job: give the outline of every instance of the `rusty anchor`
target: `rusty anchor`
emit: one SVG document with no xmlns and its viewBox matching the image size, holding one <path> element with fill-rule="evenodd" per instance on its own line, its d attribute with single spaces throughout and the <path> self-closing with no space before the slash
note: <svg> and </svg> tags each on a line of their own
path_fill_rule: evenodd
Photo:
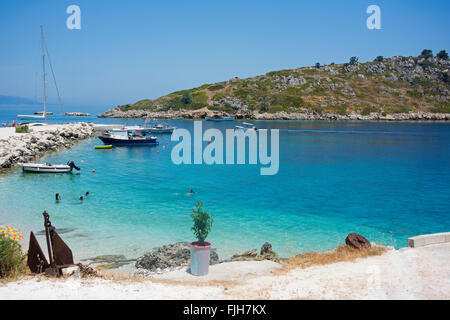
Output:
<svg viewBox="0 0 450 320">
<path fill-rule="evenodd" d="M 62 269 L 68 267 L 75 266 L 71 249 L 66 244 L 57 233 L 54 226 L 51 225 L 49 214 L 45 211 L 43 212 L 44 220 L 44 224 L 49 260 L 48 262 L 33 232 L 30 233 L 30 238 L 28 254 L 28 266 L 33 273 L 44 273 L 49 276 L 53 276 L 58 277 L 62 276 Z"/>
</svg>

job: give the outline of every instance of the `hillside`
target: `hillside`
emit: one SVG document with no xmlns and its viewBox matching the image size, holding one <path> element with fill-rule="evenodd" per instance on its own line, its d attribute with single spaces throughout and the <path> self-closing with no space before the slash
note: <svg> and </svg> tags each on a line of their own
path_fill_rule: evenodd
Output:
<svg viewBox="0 0 450 320">
<path fill-rule="evenodd" d="M 238 118 L 269 119 L 348 119 L 384 119 L 422 118 L 439 119 L 450 119 L 450 85 L 449 74 L 450 60 L 445 56 L 440 58 L 422 54 L 418 57 L 404 57 L 378 58 L 371 62 L 359 63 L 356 58 L 350 59 L 350 63 L 308 67 L 270 72 L 264 75 L 243 79 L 235 78 L 222 82 L 202 85 L 196 88 L 174 92 L 154 100 L 144 100 L 131 104 L 119 106 L 102 114 L 101 117 L 161 117 L 168 118 L 182 116 L 192 118 L 201 118 L 208 114 L 217 113 L 228 115 L 234 115 Z"/>
</svg>

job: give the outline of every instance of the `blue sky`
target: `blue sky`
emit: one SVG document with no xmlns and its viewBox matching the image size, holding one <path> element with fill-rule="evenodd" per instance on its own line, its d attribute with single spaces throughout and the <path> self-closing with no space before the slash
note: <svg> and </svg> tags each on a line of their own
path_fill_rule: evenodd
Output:
<svg viewBox="0 0 450 320">
<path fill-rule="evenodd" d="M 0 94 L 21 96 L 30 98 L 41 97 L 40 24 L 44 25 L 47 43 L 64 103 L 68 105 L 101 106 L 110 107 L 147 98 L 156 98 L 170 92 L 228 79 L 235 76 L 248 77 L 276 70 L 309 65 L 346 62 L 350 56 L 358 56 L 360 61 L 372 60 L 378 55 L 417 55 L 426 47 L 435 53 L 442 49 L 449 51 L 450 1 L 396 1 L 359 1 L 283 1 L 234 1 L 199 1 L 108 0 L 47 1 L 1 0 L 0 5 Z M 366 26 L 366 7 L 376 3 L 381 9 L 382 30 L 368 30 Z M 81 30 L 67 30 L 66 25 L 66 9 L 71 3 L 81 7 Z M 49 83 L 49 100 L 57 102 L 53 86 Z"/>
</svg>

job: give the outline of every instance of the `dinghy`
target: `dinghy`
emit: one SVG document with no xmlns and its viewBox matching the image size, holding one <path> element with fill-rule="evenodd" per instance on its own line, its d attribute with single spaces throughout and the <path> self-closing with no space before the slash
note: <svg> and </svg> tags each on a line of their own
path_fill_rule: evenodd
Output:
<svg viewBox="0 0 450 320">
<path fill-rule="evenodd" d="M 112 147 L 112 145 L 105 145 L 101 146 L 95 146 L 95 149 L 111 149 Z"/>
<path fill-rule="evenodd" d="M 69 161 L 66 165 L 53 165 L 49 163 L 39 164 L 41 163 L 18 163 L 18 165 L 23 168 L 21 169 L 25 172 L 42 173 L 67 173 L 71 172 L 75 168 L 79 172 L 80 168 L 76 166 L 74 162 L 73 161 Z"/>
</svg>

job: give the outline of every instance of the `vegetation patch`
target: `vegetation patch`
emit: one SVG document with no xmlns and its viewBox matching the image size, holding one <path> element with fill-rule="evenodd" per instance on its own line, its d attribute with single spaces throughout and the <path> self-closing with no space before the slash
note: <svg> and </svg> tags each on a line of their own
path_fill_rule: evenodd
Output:
<svg viewBox="0 0 450 320">
<path fill-rule="evenodd" d="M 15 127 L 15 132 L 18 133 L 27 133 L 29 128 L 28 125 L 21 125 L 23 126 L 19 126 Z"/>
<path fill-rule="evenodd" d="M 306 253 L 290 258 L 285 261 L 288 267 L 305 268 L 317 265 L 323 265 L 340 262 L 349 261 L 353 261 L 359 258 L 365 258 L 373 256 L 378 256 L 384 254 L 387 250 L 386 248 L 382 247 L 373 246 L 368 249 L 357 249 L 344 245 L 342 245 L 332 251 L 328 252 L 310 252 Z"/>
<path fill-rule="evenodd" d="M 26 255 L 22 251 L 20 244 L 8 238 L 4 238 L 4 237 L 0 235 L 0 278 L 5 279 L 15 279 L 24 274 L 27 268 L 26 263 Z"/>
</svg>

